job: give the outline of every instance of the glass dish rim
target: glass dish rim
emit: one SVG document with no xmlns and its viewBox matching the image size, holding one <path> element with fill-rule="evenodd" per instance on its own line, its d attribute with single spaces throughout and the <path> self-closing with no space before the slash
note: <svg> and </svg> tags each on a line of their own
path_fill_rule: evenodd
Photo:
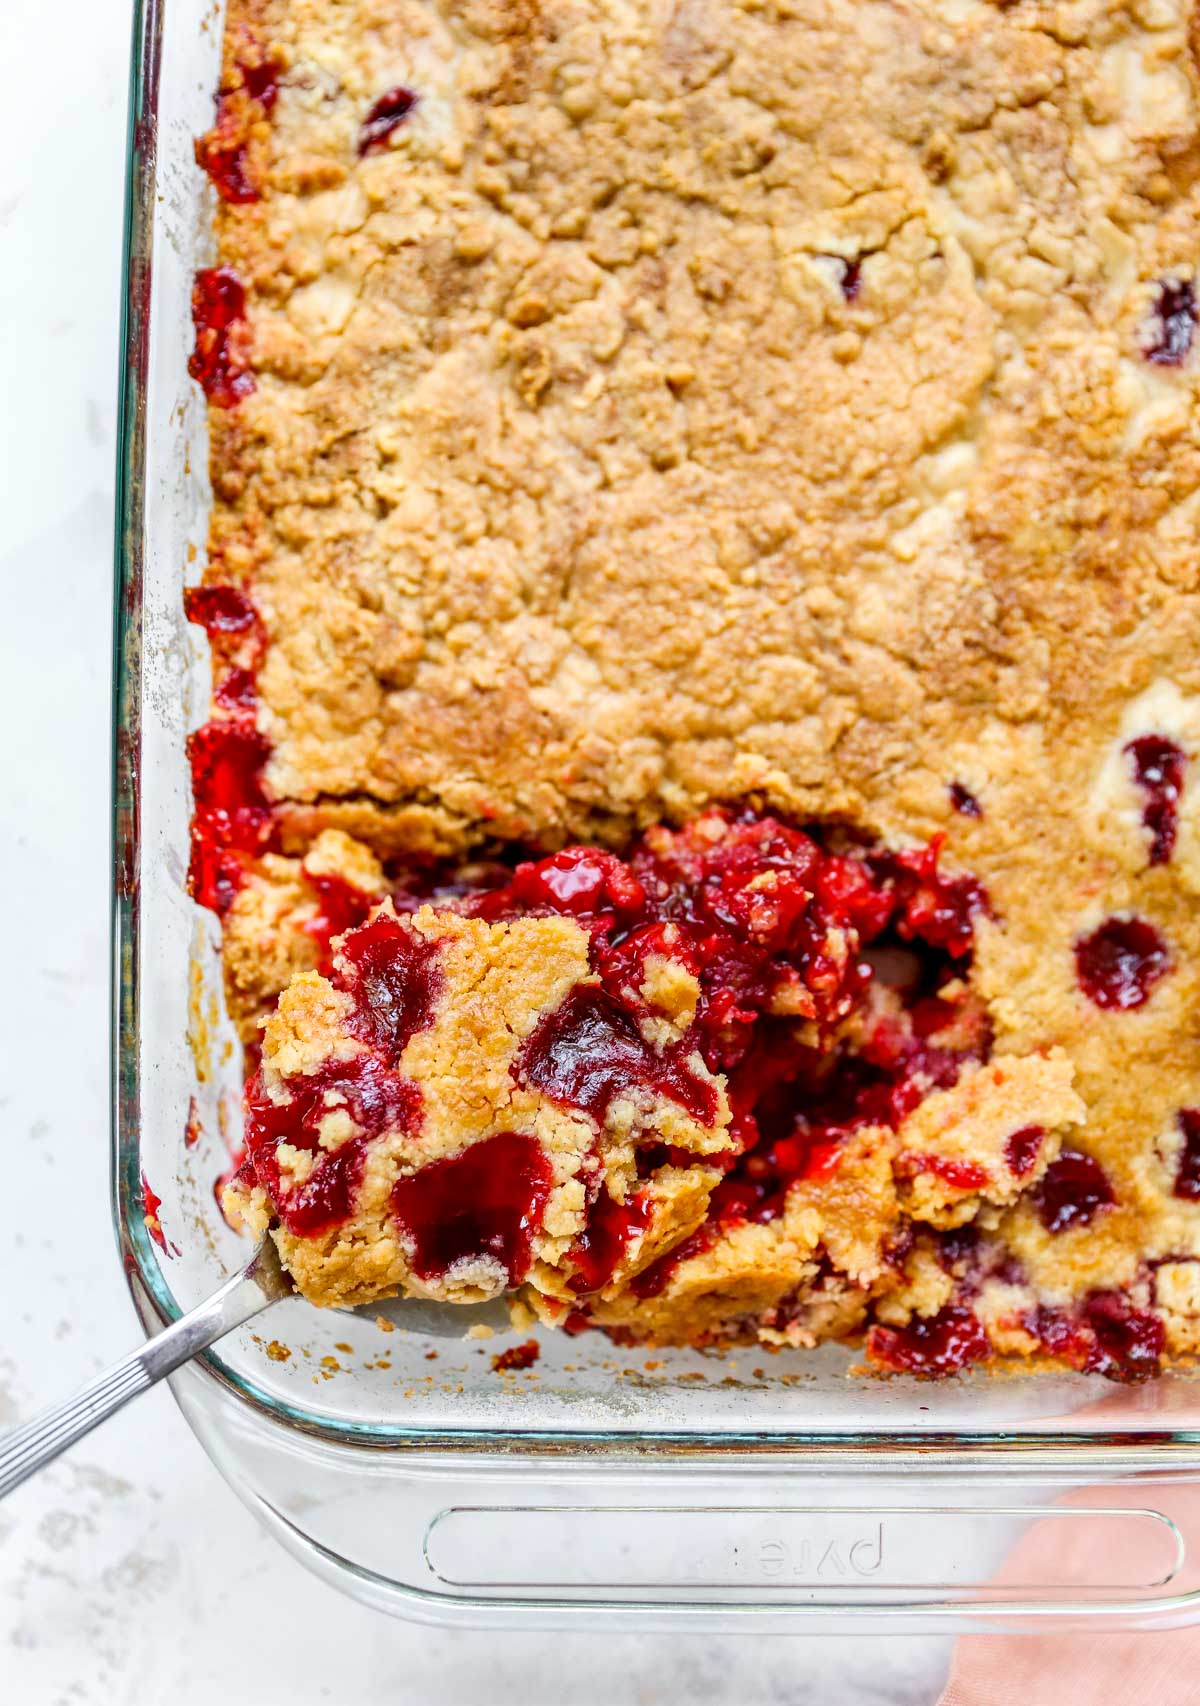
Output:
<svg viewBox="0 0 1200 1706">
<path fill-rule="evenodd" d="M 121 302 L 116 475 L 112 719 L 111 1150 L 110 1199 L 116 1242 L 142 1323 L 170 1324 L 182 1314 L 157 1260 L 141 1214 L 139 1097 L 140 1061 L 139 997 L 140 763 L 142 648 L 142 585 L 146 506 L 146 390 L 149 368 L 160 51 L 167 0 L 136 0 L 133 13 Z M 910 1457 L 939 1472 L 956 1466 L 1012 1469 L 1042 1463 L 1057 1468 L 1115 1470 L 1200 1468 L 1200 1431 L 1151 1427 L 1111 1433 L 1031 1428 L 973 1432 L 932 1428 L 924 1432 L 715 1432 L 708 1430 L 448 1429 L 411 1423 L 339 1421 L 281 1400 L 233 1370 L 211 1349 L 200 1360 L 207 1374 L 267 1421 L 341 1447 L 536 1456 L 687 1456 L 850 1459 L 859 1467 L 893 1468 Z"/>
</svg>

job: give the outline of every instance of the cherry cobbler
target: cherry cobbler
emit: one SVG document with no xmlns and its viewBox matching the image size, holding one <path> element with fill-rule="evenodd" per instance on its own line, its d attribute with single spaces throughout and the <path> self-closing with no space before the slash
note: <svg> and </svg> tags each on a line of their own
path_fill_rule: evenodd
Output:
<svg viewBox="0 0 1200 1706">
<path fill-rule="evenodd" d="M 244 1159 L 222 1194 L 234 1222 L 273 1236 L 300 1290 L 316 1304 L 354 1305 L 399 1292 L 467 1303 L 509 1293 L 517 1317 L 649 1344 L 854 1342 L 875 1367 L 933 1375 L 1016 1356 L 1137 1380 L 1200 1348 L 1200 348 L 1200 26 L 1190 3 L 714 0 L 231 0 L 214 124 L 195 149 L 216 193 L 216 255 L 194 281 L 191 373 L 208 398 L 214 499 L 207 567 L 186 608 L 212 642 L 211 718 L 193 735 L 192 895 L 221 916 L 228 1005 L 247 1050 Z"/>
</svg>

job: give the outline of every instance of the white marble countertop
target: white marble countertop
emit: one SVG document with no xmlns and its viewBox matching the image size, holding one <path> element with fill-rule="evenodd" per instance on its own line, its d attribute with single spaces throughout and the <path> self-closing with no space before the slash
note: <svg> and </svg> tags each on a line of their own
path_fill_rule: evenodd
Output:
<svg viewBox="0 0 1200 1706">
<path fill-rule="evenodd" d="M 9 72 L 0 121 L 0 323 L 4 400 L 0 414 L 0 587 L 2 594 L 0 697 L 5 808 L 0 817 L 0 898 L 7 948 L 0 998 L 0 1107 L 4 1142 L 0 1197 L 0 1426 L 61 1395 L 131 1346 L 138 1331 L 109 1229 L 107 1063 L 110 551 L 128 21 L 128 0 L 2 0 L 0 59 Z M 565 1637 L 550 1637 L 450 1633 L 394 1622 L 348 1601 L 306 1574 L 262 1534 L 205 1458 L 165 1390 L 149 1395 L 0 1509 L 0 1699 L 18 1706 L 204 1705 L 217 1697 L 312 1706 L 324 1701 L 509 1706 L 649 1706 L 649 1702 L 798 1701 L 912 1706 L 935 1699 L 947 1666 L 948 1642 L 929 1639 L 842 1640 Z"/>
</svg>

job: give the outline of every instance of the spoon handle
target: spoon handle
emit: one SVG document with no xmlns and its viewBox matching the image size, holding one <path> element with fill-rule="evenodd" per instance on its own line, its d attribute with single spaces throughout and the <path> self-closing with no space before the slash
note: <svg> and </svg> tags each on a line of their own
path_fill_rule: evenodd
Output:
<svg viewBox="0 0 1200 1706">
<path fill-rule="evenodd" d="M 0 1500 L 132 1399 L 236 1327 L 249 1320 L 290 1289 L 278 1263 L 273 1244 L 268 1237 L 245 1268 L 202 1303 L 93 1380 L 79 1392 L 30 1421 L 0 1435 Z"/>
</svg>

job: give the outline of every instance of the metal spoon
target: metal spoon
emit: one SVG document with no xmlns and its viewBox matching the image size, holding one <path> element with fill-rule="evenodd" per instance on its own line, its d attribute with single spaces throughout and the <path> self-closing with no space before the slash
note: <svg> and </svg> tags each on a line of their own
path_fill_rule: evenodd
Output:
<svg viewBox="0 0 1200 1706">
<path fill-rule="evenodd" d="M 205 1301 L 84 1387 L 79 1393 L 0 1437 L 0 1499 L 135 1397 L 237 1327 L 252 1319 L 270 1304 L 293 1293 L 291 1282 L 280 1264 L 273 1240 L 267 1235 L 244 1268 Z"/>
</svg>

